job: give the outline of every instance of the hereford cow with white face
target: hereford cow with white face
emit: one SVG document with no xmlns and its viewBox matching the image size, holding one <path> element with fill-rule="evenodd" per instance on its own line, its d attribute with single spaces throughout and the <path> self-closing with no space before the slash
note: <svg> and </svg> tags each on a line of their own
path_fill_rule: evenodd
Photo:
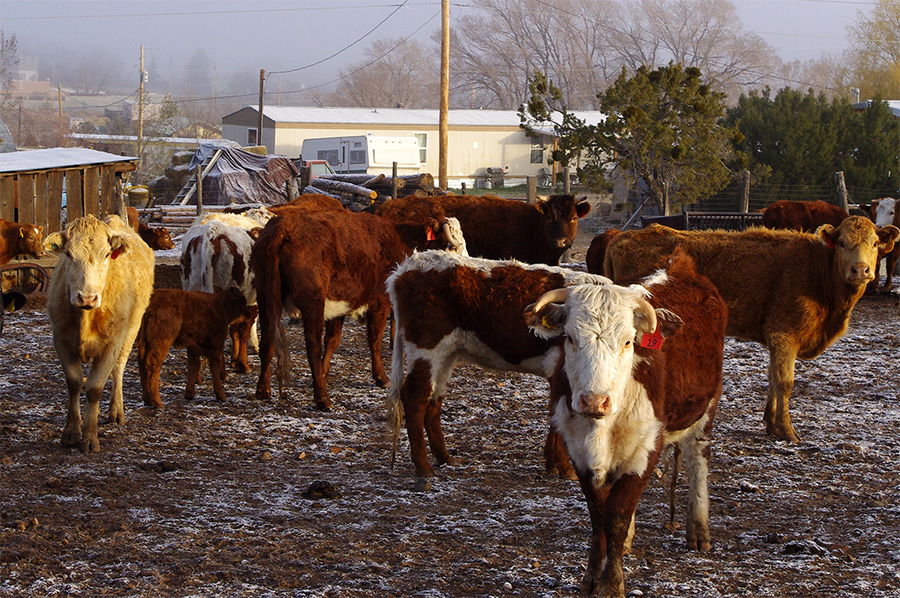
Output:
<svg viewBox="0 0 900 598">
<path fill-rule="evenodd" d="M 685 456 L 690 483 L 687 536 L 689 549 L 709 550 L 707 476 L 711 427 L 721 391 L 723 352 L 727 307 L 709 280 L 695 272 L 690 259 L 680 254 L 663 270 L 629 288 L 616 285 L 586 285 L 550 290 L 525 311 L 525 319 L 536 334 L 549 339 L 563 339 L 563 355 L 551 380 L 554 426 L 564 438 L 590 512 L 592 539 L 587 569 L 581 584 L 581 596 L 624 597 L 623 555 L 630 542 L 635 507 L 665 445 L 679 441 Z"/>
<path fill-rule="evenodd" d="M 894 198 L 887 197 L 873 201 L 870 210 L 872 218 L 875 222 L 876 226 L 883 227 L 890 225 L 900 227 L 900 210 L 898 210 L 898 200 Z M 876 278 L 874 284 L 877 286 L 879 280 L 878 275 L 880 262 L 883 257 L 885 261 L 886 273 L 886 278 L 881 288 L 884 291 L 891 291 L 893 284 L 893 273 L 900 258 L 900 245 L 896 245 L 891 251 L 879 254 L 878 264 L 875 269 Z"/>
<path fill-rule="evenodd" d="M 91 215 L 73 221 L 63 233 L 54 233 L 45 240 L 45 247 L 59 255 L 59 260 L 54 270 L 48 296 L 48 308 L 55 347 L 63 367 L 69 395 L 68 416 L 61 440 L 64 446 L 80 446 L 82 451 L 98 452 L 100 448 L 97 426 L 101 393 L 106 382 L 112 376 L 109 418 L 112 423 L 124 424 L 122 385 L 123 372 L 153 288 L 154 256 L 147 244 L 116 215 L 102 222 Z M 80 408 L 80 395 L 83 383 L 82 363 L 92 363 L 85 386 L 87 406 L 83 421 Z"/>
</svg>

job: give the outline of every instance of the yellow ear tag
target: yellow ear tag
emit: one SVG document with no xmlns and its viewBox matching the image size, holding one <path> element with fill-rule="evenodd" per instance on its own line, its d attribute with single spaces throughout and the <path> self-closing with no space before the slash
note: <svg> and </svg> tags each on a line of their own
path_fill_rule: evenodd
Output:
<svg viewBox="0 0 900 598">
<path fill-rule="evenodd" d="M 543 327 L 550 329 L 554 329 L 558 326 L 553 324 L 548 320 L 547 316 L 542 316 L 541 323 Z"/>
</svg>

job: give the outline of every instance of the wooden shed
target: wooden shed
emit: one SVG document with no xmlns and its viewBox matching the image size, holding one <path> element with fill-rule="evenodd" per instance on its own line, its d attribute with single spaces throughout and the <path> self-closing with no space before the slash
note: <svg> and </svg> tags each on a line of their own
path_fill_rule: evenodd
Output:
<svg viewBox="0 0 900 598">
<path fill-rule="evenodd" d="M 67 221 L 89 214 L 101 217 L 117 212 L 118 200 L 128 173 L 137 169 L 139 158 L 122 156 L 84 148 L 52 148 L 48 149 L 13 152 L 0 154 L 0 218 L 21 223 L 31 223 L 44 227 L 44 235 L 61 230 L 63 205 Z"/>
</svg>

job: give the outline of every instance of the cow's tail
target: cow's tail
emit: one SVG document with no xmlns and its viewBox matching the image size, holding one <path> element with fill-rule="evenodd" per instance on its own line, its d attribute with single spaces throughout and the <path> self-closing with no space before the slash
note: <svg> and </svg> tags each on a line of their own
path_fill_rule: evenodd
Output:
<svg viewBox="0 0 900 598">
<path fill-rule="evenodd" d="M 404 359 L 403 352 L 404 340 L 403 327 L 397 324 L 399 320 L 395 309 L 394 313 L 395 331 L 393 348 L 389 391 L 386 398 L 387 408 L 387 421 L 392 443 L 391 468 L 393 469 L 395 462 L 403 416 L 400 397 L 404 374 Z"/>
</svg>

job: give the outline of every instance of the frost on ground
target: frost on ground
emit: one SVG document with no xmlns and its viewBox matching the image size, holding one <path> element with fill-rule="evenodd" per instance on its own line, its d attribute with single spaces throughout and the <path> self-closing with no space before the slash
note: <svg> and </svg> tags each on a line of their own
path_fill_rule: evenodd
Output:
<svg viewBox="0 0 900 598">
<path fill-rule="evenodd" d="M 182 400 L 186 360 L 184 351 L 173 351 L 163 368 L 163 411 L 143 407 L 134 359 L 125 374 L 126 425 L 101 427 L 102 453 L 87 456 L 58 444 L 65 419 L 65 386 L 41 298 L 7 318 L 0 361 L 0 596 L 358 597 L 403 596 L 438 598 L 481 596 L 559 597 L 575 595 L 587 557 L 589 522 L 578 484 L 545 476 L 540 452 L 547 425 L 545 381 L 531 376 L 496 374 L 461 365 L 454 377 L 442 420 L 456 466 L 440 468 L 429 492 L 414 492 L 413 470 L 404 436 L 393 469 L 383 406 L 385 392 L 371 382 L 363 328 L 348 324 L 334 361 L 330 390 L 336 409 L 328 414 L 314 410 L 300 327 L 289 327 L 294 379 L 288 400 L 254 401 L 258 360 L 251 375 L 229 374 L 226 403 L 216 402 L 206 382 L 193 402 Z M 895 300 L 865 297 L 855 310 L 849 333 L 815 362 L 799 362 L 791 409 L 802 443 L 777 442 L 763 435 L 762 411 L 766 389 L 767 352 L 761 346 L 729 339 L 726 345 L 725 380 L 710 475 L 712 552 L 687 552 L 683 529 L 667 530 L 669 463 L 664 461 L 640 500 L 634 551 L 626 557 L 626 592 L 645 597 L 768 597 L 851 596 L 884 598 L 900 596 L 900 427 L 896 357 L 900 343 Z M 331 484 L 336 493 L 310 494 L 307 489 L 317 480 Z M 686 490 L 682 479 L 675 522 L 683 524 Z"/>
</svg>

